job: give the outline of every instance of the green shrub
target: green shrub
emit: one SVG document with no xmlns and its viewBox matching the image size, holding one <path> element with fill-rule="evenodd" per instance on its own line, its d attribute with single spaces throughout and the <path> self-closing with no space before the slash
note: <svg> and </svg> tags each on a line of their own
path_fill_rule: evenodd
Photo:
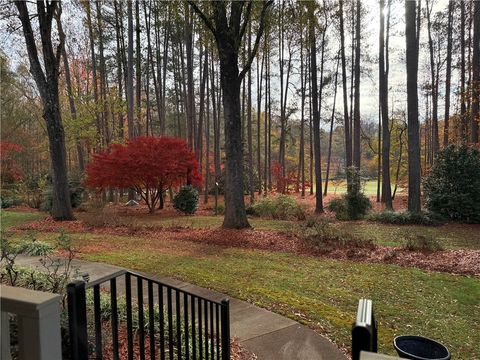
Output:
<svg viewBox="0 0 480 360">
<path fill-rule="evenodd" d="M 406 225 L 418 225 L 435 226 L 443 224 L 443 218 L 436 214 L 428 212 L 423 212 L 413 213 L 408 211 L 396 212 L 386 210 L 378 213 L 372 214 L 367 218 L 370 220 L 376 221 L 387 224 Z"/>
<path fill-rule="evenodd" d="M 406 241 L 403 247 L 407 250 L 412 251 L 433 252 L 443 250 L 443 246 L 431 235 L 423 235 L 412 233 L 408 233 L 405 235 Z"/>
<path fill-rule="evenodd" d="M 11 190 L 2 189 L 0 192 L 0 208 L 9 208 L 13 206 L 21 205 L 22 201 L 21 200 L 15 192 Z"/>
<path fill-rule="evenodd" d="M 219 215 L 223 215 L 225 211 L 225 205 L 223 204 L 217 204 L 216 207 L 214 205 L 213 211 L 214 213 Z"/>
<path fill-rule="evenodd" d="M 194 214 L 198 208 L 199 195 L 197 190 L 190 185 L 182 187 L 178 193 L 176 193 L 173 199 L 173 205 L 175 209 L 186 214 Z"/>
<path fill-rule="evenodd" d="M 36 240 L 31 241 L 27 241 L 23 242 L 19 245 L 19 249 L 18 249 L 20 253 L 29 255 L 30 256 L 41 256 L 52 253 L 54 249 L 53 248 L 50 244 L 45 242 Z"/>
<path fill-rule="evenodd" d="M 348 175 L 351 179 L 351 183 L 348 187 L 347 192 L 341 198 L 332 200 L 327 207 L 330 211 L 334 212 L 338 220 L 357 220 L 363 218 L 371 208 L 370 200 L 364 194 L 362 190 L 362 185 L 359 172 L 356 168 L 348 169 Z"/>
<path fill-rule="evenodd" d="M 448 219 L 470 223 L 480 223 L 480 150 L 464 146 L 459 146 L 451 145 L 438 153 L 430 172 L 424 182 L 425 205 L 428 210 L 441 215 Z"/>
<path fill-rule="evenodd" d="M 303 220 L 306 218 L 304 209 L 291 197 L 286 195 L 280 195 L 275 197 L 265 197 L 257 201 L 256 203 L 252 205 L 248 212 L 255 216 L 281 220 Z"/>
<path fill-rule="evenodd" d="M 73 208 L 77 208 L 81 205 L 83 196 L 84 189 L 81 185 L 81 181 L 78 179 L 70 179 L 69 182 L 69 189 L 71 204 Z M 51 184 L 47 186 L 43 194 L 43 201 L 40 206 L 40 210 L 48 212 L 52 211 L 53 201 L 53 188 Z"/>
</svg>

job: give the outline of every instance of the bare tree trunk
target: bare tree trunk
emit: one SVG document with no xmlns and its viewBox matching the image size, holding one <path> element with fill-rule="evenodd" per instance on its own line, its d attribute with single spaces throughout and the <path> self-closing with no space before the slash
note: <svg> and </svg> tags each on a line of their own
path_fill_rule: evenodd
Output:
<svg viewBox="0 0 480 360">
<path fill-rule="evenodd" d="M 302 186 L 301 191 L 301 196 L 304 197 L 305 195 L 305 135 L 305 120 L 304 116 L 305 108 L 305 101 L 306 93 L 305 89 L 306 85 L 306 75 L 307 71 L 304 70 L 304 50 L 303 27 L 303 20 L 300 28 L 300 81 L 301 100 L 300 133 L 299 158 L 299 167 L 297 179 L 298 184 L 300 177 Z"/>
<path fill-rule="evenodd" d="M 324 192 L 324 196 L 327 196 L 329 178 L 330 172 L 331 162 L 332 144 L 333 138 L 334 124 L 336 104 L 337 91 L 338 77 L 340 58 L 339 53 L 337 56 L 337 62 L 335 75 L 334 86 L 334 91 L 332 111 L 330 123 L 329 140 L 328 150 L 327 163 Z"/>
<path fill-rule="evenodd" d="M 390 130 L 388 108 L 388 75 L 386 68 L 389 66 L 385 64 L 385 51 L 384 28 L 384 0 L 380 0 L 380 24 L 379 47 L 379 97 L 381 110 L 382 124 L 382 187 L 382 201 L 385 205 L 386 209 L 393 210 L 391 192 L 390 167 Z"/>
<path fill-rule="evenodd" d="M 207 43 L 205 46 L 205 53 L 206 59 L 205 63 L 208 65 L 204 69 L 204 74 L 206 85 L 206 127 L 205 131 L 206 143 L 206 148 L 205 171 L 205 182 L 204 199 L 204 203 L 207 204 L 208 202 L 209 193 L 210 171 L 210 98 L 208 76 L 209 78 L 208 55 L 209 50 Z M 199 128 L 199 132 L 203 129 Z"/>
<path fill-rule="evenodd" d="M 247 74 L 247 141 L 248 145 L 249 181 L 250 204 L 254 204 L 254 183 L 253 178 L 254 174 L 253 169 L 253 146 L 252 123 L 252 94 L 251 83 L 252 85 L 251 68 Z M 251 23 L 249 23 L 248 35 L 248 41 L 247 39 L 248 47 L 248 54 L 252 53 L 251 52 Z"/>
<path fill-rule="evenodd" d="M 259 57 L 257 54 L 257 165 L 258 181 L 258 185 L 259 195 L 262 194 L 262 180 L 261 157 L 261 117 L 262 95 L 263 71 L 264 62 L 265 56 L 265 48 L 262 57 L 261 64 L 259 64 Z M 264 39 L 264 44 L 266 42 Z"/>
<path fill-rule="evenodd" d="M 108 88 L 106 72 L 105 65 L 104 48 L 103 27 L 103 19 L 102 19 L 100 2 L 96 1 L 97 24 L 98 30 L 99 52 L 99 58 L 100 85 L 100 94 L 102 106 L 101 119 L 102 117 L 102 129 L 104 136 L 104 142 L 107 147 L 111 141 L 110 136 L 108 124 L 108 117 L 106 93 Z"/>
<path fill-rule="evenodd" d="M 122 71 L 123 64 L 122 59 L 124 55 L 124 50 L 121 45 L 121 41 L 120 24 L 119 19 L 124 14 L 121 14 L 121 8 L 119 9 L 118 1 L 114 1 L 115 17 L 116 51 L 117 51 L 116 58 L 117 74 L 118 92 L 117 94 L 118 100 L 121 100 L 123 95 L 122 76 L 123 76 Z M 123 114 L 119 111 L 117 120 L 118 124 L 118 130 L 117 135 L 119 139 L 123 139 L 124 135 L 124 125 Z"/>
<path fill-rule="evenodd" d="M 356 28 L 356 35 L 355 58 L 355 67 L 354 102 L 353 125 L 354 130 L 353 133 L 353 164 L 358 170 L 360 169 L 361 153 L 361 142 L 360 135 L 361 131 L 360 126 L 361 126 L 360 119 L 360 58 L 361 20 L 361 5 L 360 0 L 356 0 L 356 20 L 355 24 Z"/>
<path fill-rule="evenodd" d="M 43 105 L 43 116 L 46 122 L 47 131 L 51 161 L 53 194 L 51 215 L 56 220 L 70 220 L 74 219 L 71 203 L 68 184 L 64 130 L 61 117 L 58 89 L 59 65 L 64 38 L 60 38 L 60 43 L 55 52 L 52 42 L 52 22 L 58 3 L 54 2 L 46 5 L 42 2 L 37 2 L 37 13 L 39 24 L 39 30 L 42 42 L 43 68 L 40 62 L 27 5 L 25 1 L 16 1 L 15 5 L 18 11 L 26 44 L 30 66 L 30 70 L 39 91 Z M 59 16 L 58 21 L 61 21 Z"/>
<path fill-rule="evenodd" d="M 149 60 L 147 63 L 147 70 L 150 66 L 151 71 L 155 94 L 155 98 L 157 110 L 157 120 L 160 132 L 162 126 L 161 107 L 162 109 L 161 96 L 162 98 L 161 89 L 161 73 L 158 74 L 158 82 L 157 80 L 157 76 L 155 72 L 155 66 L 153 56 L 153 52 L 151 42 L 151 37 L 150 33 L 151 25 L 151 16 L 152 10 L 150 1 L 148 4 L 148 8 L 149 10 L 147 15 L 147 2 L 143 2 L 144 6 L 145 24 L 147 39 L 147 52 Z M 157 62 L 161 62 L 158 56 L 157 58 Z M 156 28 L 157 23 L 153 24 Z"/>
<path fill-rule="evenodd" d="M 196 149 L 195 138 L 195 100 L 194 96 L 193 63 L 193 44 L 192 21 L 192 16 L 190 8 L 187 3 L 185 6 L 185 16 L 186 22 L 184 30 L 185 32 L 186 62 L 187 82 L 187 99 L 186 103 L 187 113 L 187 125 L 188 143 L 192 149 Z"/>
<path fill-rule="evenodd" d="M 471 136 L 470 141 L 473 143 L 479 143 L 479 137 L 480 107 L 480 1 L 474 1 L 473 18 L 474 27 L 473 34 L 473 46 L 472 69 L 472 95 L 471 118 Z"/>
<path fill-rule="evenodd" d="M 431 81 L 432 93 L 432 153 L 435 154 L 438 152 L 439 148 L 438 123 L 438 84 L 436 81 L 437 76 L 435 70 L 437 65 L 435 63 L 434 49 L 432 36 L 431 23 L 431 15 L 433 4 L 430 6 L 429 0 L 426 0 L 427 14 L 427 27 L 429 48 L 430 60 Z"/>
<path fill-rule="evenodd" d="M 203 123 L 205 115 L 205 103 L 204 105 L 205 97 L 205 87 L 208 80 L 208 50 L 206 46 L 204 52 L 201 44 L 200 59 L 204 55 L 203 64 L 203 69 L 201 73 L 200 96 L 200 103 L 198 127 L 196 145 L 196 150 L 197 160 L 199 163 L 200 169 L 202 168 L 203 148 Z M 202 62 L 200 60 L 200 65 Z"/>
<path fill-rule="evenodd" d="M 68 59 L 65 47 L 65 41 L 63 40 L 61 43 L 61 50 L 63 58 L 63 63 L 65 74 L 65 78 L 71 116 L 73 121 L 76 122 L 77 118 L 77 114 L 75 104 L 72 87 L 71 76 Z M 76 135 L 75 139 L 75 143 L 77 152 L 78 163 L 80 175 L 85 171 L 85 166 L 84 155 L 82 146 L 78 137 Z M 63 29 L 60 17 L 60 15 L 56 16 L 57 24 L 57 28 L 59 32 L 60 37 L 65 40 L 65 35 Z M 61 4 L 59 4 L 59 13 L 61 13 Z"/>
<path fill-rule="evenodd" d="M 347 81 L 346 72 L 345 44 L 344 22 L 343 17 L 343 0 L 339 0 L 340 11 L 340 25 L 341 47 L 342 76 L 343 97 L 344 107 L 344 132 L 345 140 L 346 162 L 346 167 L 348 168 L 352 166 L 352 148 L 350 130 L 350 125 L 348 109 Z M 347 175 L 347 182 L 350 183 L 349 178 Z"/>
<path fill-rule="evenodd" d="M 460 48 L 461 56 L 460 71 L 461 81 L 460 92 L 460 106 L 461 128 L 461 142 L 466 143 L 468 139 L 467 119 L 466 112 L 466 89 L 465 85 L 466 79 L 465 75 L 466 71 L 465 64 L 465 54 L 466 50 L 465 31 L 465 1 L 461 1 L 461 14 L 460 37 Z"/>
<path fill-rule="evenodd" d="M 127 1 L 128 27 L 127 31 L 128 35 L 127 56 L 127 84 L 126 88 L 127 92 L 127 111 L 128 133 L 128 138 L 132 140 L 135 136 L 134 121 L 134 110 L 133 87 L 133 74 L 134 70 L 133 65 L 133 22 L 132 3 Z M 133 200 L 135 196 L 133 189 L 129 189 L 128 196 L 128 200 Z"/>
<path fill-rule="evenodd" d="M 405 0 L 406 36 L 406 60 L 407 82 L 407 101 L 408 123 L 408 205 L 408 210 L 412 212 L 419 212 L 421 209 L 420 194 L 420 179 L 421 175 L 420 156 L 419 130 L 418 109 L 418 94 L 417 90 L 418 82 L 418 53 L 419 39 L 417 27 L 419 25 L 416 19 L 416 2 Z"/>
<path fill-rule="evenodd" d="M 85 2 L 87 17 L 87 24 L 89 31 L 90 46 L 92 65 L 93 87 L 94 97 L 94 101 L 97 105 L 99 101 L 98 94 L 98 88 L 97 71 L 95 51 L 94 37 L 93 32 L 93 28 L 91 18 L 91 11 L 90 2 Z M 97 110 L 95 110 L 95 120 L 97 131 L 100 137 L 100 140 L 103 144 L 103 138 L 102 134 L 103 134 L 101 122 L 99 114 Z"/>
<path fill-rule="evenodd" d="M 310 2 L 308 3 L 309 31 L 310 53 L 310 70 L 312 82 L 312 89 L 311 96 L 313 116 L 314 146 L 315 166 L 315 190 L 316 198 L 315 213 L 323 213 L 322 185 L 321 166 L 320 139 L 320 118 L 318 100 L 317 75 L 316 52 L 316 42 L 315 25 L 314 4 Z M 321 46 L 324 47 L 324 41 Z"/>
<path fill-rule="evenodd" d="M 137 0 L 135 3 L 135 23 L 136 41 L 135 62 L 136 66 L 135 70 L 136 80 L 135 88 L 136 92 L 136 118 L 138 131 L 136 131 L 136 134 L 140 135 L 141 133 L 142 113 L 141 106 L 141 57 L 140 28 L 140 22 L 139 18 L 140 16 L 139 3 Z"/>
<path fill-rule="evenodd" d="M 405 123 L 405 127 L 402 128 L 399 137 L 399 144 L 400 142 L 399 151 L 399 156 L 397 161 L 397 165 L 395 179 L 395 184 L 392 199 L 394 199 L 397 191 L 399 178 L 401 164 L 403 152 L 403 146 L 404 144 L 403 139 L 403 135 L 407 128 L 406 124 Z"/>
<path fill-rule="evenodd" d="M 451 75 L 452 53 L 452 42 L 453 20 L 454 2 L 453 0 L 449 0 L 448 11 L 447 39 L 446 71 L 445 90 L 445 107 L 444 126 L 443 143 L 444 147 L 448 146 L 449 142 L 449 133 L 450 99 Z"/>
</svg>

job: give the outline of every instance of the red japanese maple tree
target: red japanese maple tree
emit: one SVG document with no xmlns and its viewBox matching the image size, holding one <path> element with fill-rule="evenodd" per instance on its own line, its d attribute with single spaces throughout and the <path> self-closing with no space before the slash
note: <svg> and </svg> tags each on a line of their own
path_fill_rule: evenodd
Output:
<svg viewBox="0 0 480 360">
<path fill-rule="evenodd" d="M 145 136 L 132 139 L 125 144 L 113 144 L 106 151 L 93 156 L 93 161 L 86 167 L 87 179 L 85 183 L 88 187 L 104 189 L 108 187 L 119 188 L 134 188 L 146 203 L 151 213 L 155 211 L 156 205 L 166 189 L 187 183 L 196 185 L 201 183 L 201 175 L 197 172 L 198 166 L 194 153 L 188 147 L 186 142 L 182 139 L 170 137 L 149 137 Z"/>
</svg>

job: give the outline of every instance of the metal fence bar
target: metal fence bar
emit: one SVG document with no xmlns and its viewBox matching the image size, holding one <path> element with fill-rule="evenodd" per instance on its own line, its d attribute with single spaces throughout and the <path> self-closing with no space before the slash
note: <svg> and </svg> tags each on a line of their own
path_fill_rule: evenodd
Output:
<svg viewBox="0 0 480 360">
<path fill-rule="evenodd" d="M 221 339 L 222 343 L 222 360 L 230 360 L 230 329 L 229 306 L 229 301 L 230 300 L 226 299 L 221 302 L 222 306 L 221 311 L 221 321 L 222 335 Z"/>
<path fill-rule="evenodd" d="M 118 316 L 117 299 L 117 295 L 116 278 L 110 279 L 111 310 L 111 315 L 112 337 L 112 341 L 113 359 L 118 360 L 119 359 L 118 336 Z"/>
<path fill-rule="evenodd" d="M 126 302 L 126 311 L 127 333 L 127 355 L 129 360 L 133 360 L 133 334 L 132 313 L 131 290 L 131 276 L 128 272 L 125 275 L 125 280 Z"/>
<path fill-rule="evenodd" d="M 95 349 L 96 359 L 99 360 L 103 359 L 102 344 L 102 331 L 101 316 L 100 293 L 100 285 L 96 285 L 93 287 L 94 305 L 95 331 Z"/>
<path fill-rule="evenodd" d="M 164 305 L 163 290 L 163 286 L 158 284 L 159 311 L 160 316 L 160 358 L 161 360 L 165 360 L 165 341 L 164 334 L 165 330 L 164 313 Z"/>
<path fill-rule="evenodd" d="M 140 359 L 145 360 L 145 345 L 144 322 L 144 318 L 143 295 L 143 283 L 142 278 L 137 277 L 137 295 L 138 313 L 138 317 L 139 339 L 139 345 Z"/>
<path fill-rule="evenodd" d="M 151 360 L 155 360 L 155 331 L 154 314 L 154 310 L 153 287 L 153 283 L 152 281 L 148 281 L 148 301 L 149 323 L 149 334 L 150 354 L 150 358 Z"/>
<path fill-rule="evenodd" d="M 87 326 L 86 303 L 85 281 L 76 281 L 67 285 L 67 296 L 69 320 L 70 346 L 70 352 L 73 360 L 88 360 L 88 343 Z"/>
</svg>

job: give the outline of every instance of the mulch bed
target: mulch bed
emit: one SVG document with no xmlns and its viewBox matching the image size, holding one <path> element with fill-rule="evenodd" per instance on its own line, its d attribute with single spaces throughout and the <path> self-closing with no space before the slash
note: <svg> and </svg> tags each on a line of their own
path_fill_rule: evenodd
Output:
<svg viewBox="0 0 480 360">
<path fill-rule="evenodd" d="M 432 271 L 445 272 L 455 274 L 480 276 L 480 250 L 451 250 L 431 252 L 409 251 L 403 248 L 382 246 L 350 246 L 336 247 L 332 250 L 319 249 L 293 235 L 272 231 L 245 229 L 247 230 L 213 229 L 158 228 L 138 229 L 125 226 L 109 227 L 91 227 L 78 220 L 72 221 L 56 222 L 50 218 L 33 221 L 22 224 L 12 229 L 13 231 L 26 230 L 34 230 L 44 232 L 55 232 L 63 229 L 68 232 L 79 233 L 90 232 L 95 234 L 116 235 L 132 235 L 154 239 L 167 239 L 208 244 L 225 247 L 235 247 L 273 251 L 288 252 L 304 255 L 369 263 L 380 263 L 393 264 L 405 267 L 414 267 Z M 95 251 L 95 249 L 82 248 L 81 252 Z M 100 248 L 109 248 L 109 243 L 102 243 Z"/>
</svg>

